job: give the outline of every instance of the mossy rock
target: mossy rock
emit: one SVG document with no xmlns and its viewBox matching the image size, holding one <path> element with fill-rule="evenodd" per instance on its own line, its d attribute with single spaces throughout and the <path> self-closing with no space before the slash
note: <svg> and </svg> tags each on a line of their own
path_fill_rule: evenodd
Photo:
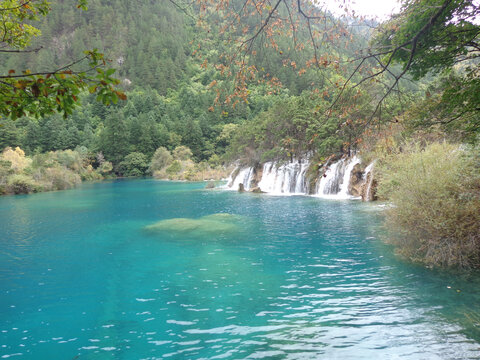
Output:
<svg viewBox="0 0 480 360">
<path fill-rule="evenodd" d="M 145 230 L 152 232 L 160 232 L 183 233 L 189 235 L 217 235 L 228 234 L 238 232 L 241 228 L 239 223 L 242 217 L 224 213 L 219 213 L 197 218 L 175 218 L 163 220 L 145 227 Z"/>
<path fill-rule="evenodd" d="M 205 187 L 207 189 L 211 189 L 215 188 L 215 182 L 211 181 L 207 182 L 207 183 Z"/>
</svg>

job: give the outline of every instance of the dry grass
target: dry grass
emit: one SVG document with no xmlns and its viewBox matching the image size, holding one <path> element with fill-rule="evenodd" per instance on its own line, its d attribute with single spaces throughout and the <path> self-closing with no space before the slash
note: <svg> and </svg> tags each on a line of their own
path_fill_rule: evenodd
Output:
<svg viewBox="0 0 480 360">
<path fill-rule="evenodd" d="M 467 151 L 461 150 L 459 146 L 445 143 L 435 143 L 423 147 L 412 145 L 404 148 L 402 153 L 387 156 L 380 163 L 381 178 L 379 183 L 378 194 L 392 202 L 395 206 L 387 211 L 387 225 L 392 243 L 396 246 L 399 253 L 414 261 L 420 262 L 430 266 L 457 267 L 467 268 L 480 267 L 480 170 L 475 156 L 470 156 Z"/>
</svg>

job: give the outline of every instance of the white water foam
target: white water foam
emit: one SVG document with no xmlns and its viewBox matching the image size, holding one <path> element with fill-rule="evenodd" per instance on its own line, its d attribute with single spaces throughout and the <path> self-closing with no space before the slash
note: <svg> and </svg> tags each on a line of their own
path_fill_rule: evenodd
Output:
<svg viewBox="0 0 480 360">
<path fill-rule="evenodd" d="M 305 195 L 308 191 L 308 187 L 306 182 L 305 175 L 310 165 L 309 160 L 295 161 L 278 166 L 276 163 L 270 162 L 265 163 L 263 169 L 262 178 L 258 185 L 262 191 L 273 195 Z"/>
<path fill-rule="evenodd" d="M 305 176 L 311 164 L 307 158 L 302 160 L 294 160 L 290 162 L 279 165 L 274 162 L 266 162 L 263 166 L 262 179 L 257 183 L 261 191 L 271 195 L 308 195 L 309 189 L 309 184 Z M 319 179 L 315 193 L 313 196 L 332 199 L 355 199 L 348 190 L 351 174 L 355 166 L 362 161 L 356 156 L 350 159 L 344 158 L 330 165 L 323 176 Z M 245 190 L 251 190 L 254 171 L 254 167 L 244 167 L 236 170 L 232 173 L 238 173 L 235 177 L 231 175 L 226 188 L 232 190 L 238 190 L 240 182 L 244 185 Z"/>
<path fill-rule="evenodd" d="M 356 198 L 349 194 L 348 189 L 352 172 L 354 167 L 362 161 L 355 155 L 352 159 L 341 159 L 337 162 L 332 164 L 321 178 L 315 196 L 324 198 L 335 199 L 351 199 Z"/>
</svg>

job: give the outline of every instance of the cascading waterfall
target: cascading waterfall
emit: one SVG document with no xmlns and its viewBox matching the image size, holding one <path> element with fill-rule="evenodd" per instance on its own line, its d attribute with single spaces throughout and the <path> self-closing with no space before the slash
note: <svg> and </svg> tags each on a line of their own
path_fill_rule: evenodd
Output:
<svg viewBox="0 0 480 360">
<path fill-rule="evenodd" d="M 356 155 L 352 158 L 347 160 L 346 159 L 342 159 L 328 167 L 323 176 L 321 177 L 317 187 L 317 191 L 315 195 L 321 197 L 341 199 L 347 199 L 352 197 L 349 193 L 348 189 L 353 168 L 361 161 Z"/>
<path fill-rule="evenodd" d="M 343 179 L 344 171 L 344 166 L 345 160 L 341 158 L 341 160 L 329 166 L 320 180 L 318 184 L 316 194 L 319 195 L 333 195 L 337 194 L 340 190 L 339 183 L 339 179 Z"/>
<path fill-rule="evenodd" d="M 263 166 L 262 176 L 258 184 L 258 188 L 263 192 L 276 195 L 305 195 L 309 194 L 309 184 L 306 176 L 310 163 L 308 159 L 302 160 L 295 160 L 291 162 L 279 165 L 274 162 L 266 162 Z M 317 183 L 317 187 L 314 196 L 337 199 L 348 199 L 353 197 L 349 193 L 349 187 L 351 175 L 354 167 L 362 161 L 356 156 L 352 158 L 348 159 L 343 158 L 329 166 L 324 174 Z M 233 190 L 238 190 L 240 182 L 244 185 L 245 190 L 250 190 L 256 185 L 252 183 L 254 176 L 255 170 L 252 166 L 239 169 L 238 168 L 232 173 L 238 173 L 234 178 L 230 177 L 227 187 Z M 371 172 L 372 163 L 370 169 L 366 168 Z"/>
<path fill-rule="evenodd" d="M 364 180 L 366 185 L 365 192 L 364 200 L 366 201 L 370 201 L 371 199 L 371 190 L 373 182 L 373 172 L 372 172 L 374 167 L 375 161 L 374 161 L 368 165 L 365 169 L 363 177 Z"/>
<path fill-rule="evenodd" d="M 251 185 L 252 177 L 254 171 L 254 167 L 248 167 L 240 169 L 240 170 L 235 178 L 231 177 L 228 184 L 227 183 L 227 187 L 233 190 L 238 190 L 239 188 L 239 184 L 243 184 L 245 190 L 249 191 Z"/>
<path fill-rule="evenodd" d="M 294 194 L 308 194 L 308 188 L 305 176 L 306 173 L 310 164 L 308 160 L 302 160 L 300 161 L 295 161 L 278 166 L 272 162 L 268 162 L 264 164 L 263 169 L 262 178 L 258 185 L 261 191 L 273 194 L 293 195 Z"/>
<path fill-rule="evenodd" d="M 351 178 L 351 174 L 355 165 L 359 164 L 362 161 L 356 156 L 353 157 L 353 158 L 348 161 L 346 167 L 342 183 L 340 186 L 340 191 L 337 195 L 338 197 L 343 198 L 349 198 L 351 197 L 349 193 L 349 186 Z"/>
</svg>

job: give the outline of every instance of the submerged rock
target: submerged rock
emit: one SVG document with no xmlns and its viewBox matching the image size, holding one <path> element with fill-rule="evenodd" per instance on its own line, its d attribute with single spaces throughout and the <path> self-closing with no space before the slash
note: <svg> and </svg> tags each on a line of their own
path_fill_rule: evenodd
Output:
<svg viewBox="0 0 480 360">
<path fill-rule="evenodd" d="M 230 233 L 238 231 L 240 228 L 238 224 L 241 217 L 224 213 L 218 213 L 195 219 L 193 218 L 175 218 L 162 220 L 156 223 L 146 226 L 145 230 L 152 232 L 161 232 L 163 231 L 168 232 L 203 235 L 209 235 Z"/>
</svg>

